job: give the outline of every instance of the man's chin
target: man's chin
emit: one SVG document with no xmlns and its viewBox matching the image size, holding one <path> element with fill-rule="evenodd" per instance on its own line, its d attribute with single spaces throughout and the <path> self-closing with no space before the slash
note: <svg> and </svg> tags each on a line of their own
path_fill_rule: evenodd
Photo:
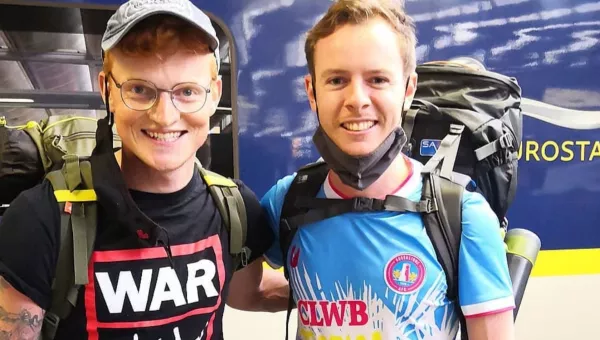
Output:
<svg viewBox="0 0 600 340">
<path fill-rule="evenodd" d="M 153 170 L 158 172 L 167 173 L 175 171 L 179 169 L 187 163 L 186 160 L 171 160 L 167 161 L 155 161 L 147 163 L 146 164 L 149 168 Z"/>
<path fill-rule="evenodd" d="M 360 158 L 363 157 L 367 156 L 373 153 L 376 149 L 377 148 L 370 145 L 364 145 L 364 143 L 350 143 L 340 147 L 338 144 L 338 146 L 344 153 L 352 157 Z"/>
<path fill-rule="evenodd" d="M 184 159 L 177 155 L 145 155 L 138 158 L 145 167 L 152 171 L 168 173 L 177 170 L 183 166 L 188 163 L 188 159 Z"/>
</svg>

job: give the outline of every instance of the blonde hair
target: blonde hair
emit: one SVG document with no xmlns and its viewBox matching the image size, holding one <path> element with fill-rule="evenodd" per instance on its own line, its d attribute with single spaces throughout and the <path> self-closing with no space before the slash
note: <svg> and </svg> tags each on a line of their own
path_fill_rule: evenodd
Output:
<svg viewBox="0 0 600 340">
<path fill-rule="evenodd" d="M 176 17 L 167 15 L 156 15 L 142 21 L 132 28 L 120 41 L 114 48 L 127 56 L 138 57 L 148 57 L 155 56 L 159 58 L 163 58 L 185 49 L 191 53 L 202 54 L 210 53 L 209 45 L 210 39 L 207 34 L 194 27 L 190 24 Z M 110 50 L 106 53 L 103 65 L 103 71 L 108 74 L 111 70 L 114 62 L 114 57 Z M 213 62 L 211 68 L 211 78 L 216 81 L 218 74 L 215 54 L 212 54 Z"/>
<path fill-rule="evenodd" d="M 327 37 L 332 34 L 340 27 L 347 24 L 362 24 L 375 17 L 380 17 L 386 20 L 397 32 L 401 40 L 402 49 L 401 54 L 404 60 L 404 73 L 406 78 L 416 69 L 416 54 L 415 49 L 417 40 L 413 20 L 405 13 L 403 1 L 398 0 L 337 0 L 319 21 L 308 33 L 307 39 L 305 43 L 305 54 L 310 74 L 315 77 L 315 63 L 314 58 L 315 46 L 319 40 Z"/>
</svg>

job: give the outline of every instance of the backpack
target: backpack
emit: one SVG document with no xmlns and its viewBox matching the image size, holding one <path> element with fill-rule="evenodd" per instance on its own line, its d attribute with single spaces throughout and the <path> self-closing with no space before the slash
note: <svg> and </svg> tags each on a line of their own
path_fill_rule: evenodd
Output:
<svg viewBox="0 0 600 340">
<path fill-rule="evenodd" d="M 79 288 L 88 283 L 88 266 L 94 245 L 97 223 L 97 197 L 93 187 L 91 164 L 89 159 L 96 144 L 97 119 L 69 115 L 67 116 L 52 116 L 40 122 L 31 121 L 22 126 L 7 126 L 5 119 L 0 121 L 0 136 L 6 136 L 0 146 L 0 187 L 9 186 L 18 182 L 22 184 L 12 192 L 27 189 L 46 179 L 51 183 L 61 214 L 61 240 L 55 276 L 52 285 L 52 296 L 50 308 L 46 311 L 42 329 L 42 340 L 54 339 L 60 321 L 68 316 L 77 301 Z M 203 168 L 197 159 L 196 165 L 219 211 L 230 238 L 230 253 L 233 258 L 233 267 L 246 266 L 251 251 L 245 246 L 247 227 L 245 204 L 236 183 L 230 179 Z M 13 171 L 10 167 L 13 161 L 19 157 L 31 160 Z M 113 131 L 113 148 L 121 147 L 120 137 Z M 23 175 L 28 181 L 12 181 L 12 179 Z"/>
<path fill-rule="evenodd" d="M 81 157 L 89 156 L 95 146 L 97 119 L 72 115 L 55 115 L 39 121 L 29 121 L 25 125 L 13 126 L 8 125 L 5 117 L 0 117 L 0 194 L 0 203 L 9 204 L 19 193 L 40 183 L 47 173 L 60 168 L 63 164 L 65 155 L 75 155 Z M 118 135 L 114 132 L 114 147 L 120 147 L 121 143 Z"/>
<path fill-rule="evenodd" d="M 507 225 L 506 213 L 515 196 L 517 184 L 518 152 L 522 139 L 521 89 L 516 80 L 500 74 L 476 68 L 464 63 L 442 61 L 426 63 L 418 66 L 416 70 L 419 78 L 415 98 L 411 107 L 403 117 L 402 124 L 408 139 L 404 151 L 408 156 L 425 164 L 435 153 L 451 124 L 459 124 L 464 126 L 454 170 L 471 177 L 476 185 L 474 189 L 484 196 L 502 224 Z"/>
<path fill-rule="evenodd" d="M 287 264 L 289 248 L 297 230 L 304 225 L 349 212 L 391 211 L 420 213 L 427 232 L 447 279 L 447 299 L 455 303 L 461 330 L 466 330 L 466 321 L 458 302 L 458 261 L 461 233 L 462 194 L 465 189 L 478 190 L 486 199 L 502 223 L 499 232 L 502 236 L 506 233 L 507 221 L 505 214 L 514 197 L 516 188 L 517 154 L 521 142 L 522 116 L 520 108 L 521 90 L 515 79 L 491 72 L 471 69 L 463 65 L 444 62 L 422 64 L 417 67 L 419 79 L 414 102 L 404 116 L 402 124 L 409 140 L 403 150 L 406 154 L 424 164 L 422 171 L 423 181 L 421 200 L 417 202 L 390 195 L 383 200 L 360 197 L 349 199 L 321 199 L 316 196 L 325 180 L 329 169 L 328 165 L 320 160 L 299 169 L 286 195 L 282 206 L 279 230 L 279 239 L 284 262 L 284 275 L 289 281 L 289 271 Z M 287 318 L 288 323 L 294 303 L 291 284 Z M 461 332 L 461 339 L 469 339 L 466 331 Z M 286 340 L 289 331 L 286 326 Z"/>
</svg>

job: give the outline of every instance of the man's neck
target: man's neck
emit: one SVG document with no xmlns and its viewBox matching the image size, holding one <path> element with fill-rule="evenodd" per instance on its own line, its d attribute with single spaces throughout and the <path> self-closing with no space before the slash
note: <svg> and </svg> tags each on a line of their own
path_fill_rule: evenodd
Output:
<svg viewBox="0 0 600 340">
<path fill-rule="evenodd" d="M 183 165 L 175 170 L 162 172 L 149 167 L 138 158 L 130 153 L 119 150 L 115 153 L 115 157 L 121 169 L 127 187 L 134 190 L 152 193 L 172 193 L 181 190 L 191 181 L 195 167 L 194 158 L 190 159 Z"/>
<path fill-rule="evenodd" d="M 388 195 L 392 194 L 397 191 L 400 186 L 405 182 L 410 173 L 409 161 L 402 155 L 398 155 L 392 163 L 386 170 L 377 180 L 364 190 L 357 190 L 343 183 L 339 176 L 334 172 L 330 170 L 331 185 L 340 193 L 342 197 L 355 197 L 359 196 L 379 199 L 383 199 Z"/>
</svg>

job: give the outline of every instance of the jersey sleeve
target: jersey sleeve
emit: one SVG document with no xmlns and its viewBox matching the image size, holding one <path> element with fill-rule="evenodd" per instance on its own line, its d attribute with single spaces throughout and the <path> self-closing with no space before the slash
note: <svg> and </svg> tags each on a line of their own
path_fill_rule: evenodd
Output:
<svg viewBox="0 0 600 340">
<path fill-rule="evenodd" d="M 268 224 L 272 230 L 274 235 L 274 241 L 270 248 L 265 252 L 265 258 L 271 267 L 277 269 L 283 266 L 283 260 L 280 247 L 279 236 L 279 222 L 284 199 L 287 192 L 295 176 L 294 174 L 281 179 L 265 194 L 261 200 L 261 204 L 266 214 Z"/>
<path fill-rule="evenodd" d="M 51 203 L 57 204 L 53 197 L 50 185 L 46 182 L 22 193 L 13 201 L 0 220 L 0 275 L 18 291 L 28 297 L 42 309 L 47 310 L 50 304 L 51 290 L 51 285 L 55 272 L 55 268 L 58 255 L 60 215 L 57 208 L 52 209 Z"/>
<path fill-rule="evenodd" d="M 271 245 L 274 239 L 272 231 L 268 224 L 266 216 L 255 193 L 240 181 L 236 180 L 245 205 L 247 220 L 247 231 L 246 246 L 251 250 L 249 261 L 249 263 L 261 257 Z"/>
<path fill-rule="evenodd" d="M 512 310 L 515 306 L 511 281 L 508 269 L 505 247 L 500 232 L 498 219 L 483 196 L 479 193 L 465 192 L 463 201 L 462 222 L 463 229 L 459 254 L 459 299 L 462 310 L 466 318 L 498 313 L 508 310 Z"/>
</svg>

